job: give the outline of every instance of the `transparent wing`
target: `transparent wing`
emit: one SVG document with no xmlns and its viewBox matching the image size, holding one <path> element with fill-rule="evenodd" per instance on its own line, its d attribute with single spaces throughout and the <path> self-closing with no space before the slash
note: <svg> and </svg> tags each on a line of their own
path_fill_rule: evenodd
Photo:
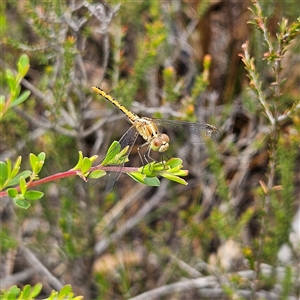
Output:
<svg viewBox="0 0 300 300">
<path fill-rule="evenodd" d="M 129 148 L 127 152 L 127 157 L 131 152 L 132 148 L 134 145 L 139 134 L 134 126 L 131 126 L 129 130 L 123 135 L 119 141 L 119 142 L 121 146 L 121 150 L 128 146 Z M 123 164 L 117 166 L 117 170 L 113 172 L 109 172 L 108 175 L 107 182 L 105 190 L 105 195 L 106 195 L 112 190 L 115 185 L 121 174 L 121 172 L 124 166 L 124 162 Z"/>
<path fill-rule="evenodd" d="M 190 143 L 202 143 L 206 140 L 211 139 L 216 139 L 220 136 L 220 132 L 215 126 L 203 123 L 179 121 L 163 119 L 153 119 L 153 121 L 164 134 L 164 130 L 170 130 L 176 135 L 182 135 L 187 138 L 188 136 Z"/>
<path fill-rule="evenodd" d="M 139 134 L 134 126 L 131 126 L 125 133 L 121 138 L 118 143 L 121 145 L 121 150 L 128 146 L 129 147 L 126 155 L 128 156 L 130 153 L 134 145 Z M 112 172 L 108 172 L 107 185 L 106 183 L 105 194 L 106 196 L 113 188 L 117 180 L 119 179 L 124 163 L 117 166 L 116 171 Z M 95 161 L 93 165 L 94 166 L 102 165 L 101 164 L 105 158 L 106 157 L 116 149 L 112 149 L 105 157 Z M 91 178 L 89 174 L 88 178 L 90 187 L 97 183 L 100 179 Z M 93 171 L 94 176 L 98 171 Z M 99 173 L 103 171 L 99 170 Z"/>
</svg>

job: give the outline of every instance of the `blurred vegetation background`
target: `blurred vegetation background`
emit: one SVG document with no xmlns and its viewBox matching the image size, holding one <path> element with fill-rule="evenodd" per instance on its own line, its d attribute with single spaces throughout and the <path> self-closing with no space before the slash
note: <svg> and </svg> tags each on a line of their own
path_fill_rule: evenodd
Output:
<svg viewBox="0 0 300 300">
<path fill-rule="evenodd" d="M 46 297 L 66 284 L 71 284 L 75 295 L 82 295 L 86 299 L 298 299 L 300 288 L 299 276 L 300 260 L 300 186 L 299 39 L 299 1 L 172 1 L 63 1 L 1 0 L 1 102 L 13 96 L 7 80 L 7 69 L 16 75 L 19 56 L 27 54 L 31 65 L 21 84 L 21 92 L 31 91 L 26 101 L 7 110 L 1 119 L 1 136 L 0 153 L 1 161 L 22 156 L 21 170 L 30 168 L 28 154 L 47 153 L 40 179 L 75 167 L 80 150 L 87 156 L 97 155 L 103 157 L 112 141 L 120 139 L 130 125 L 120 111 L 92 91 L 91 86 L 99 86 L 137 114 L 144 116 L 209 123 L 218 127 L 221 133 L 219 140 L 206 144 L 180 143 L 180 137 L 172 137 L 172 146 L 168 155 L 182 158 L 185 169 L 189 170 L 188 185 L 184 186 L 161 179 L 161 187 L 148 187 L 135 182 L 123 173 L 113 192 L 104 197 L 105 178 L 92 187 L 76 175 L 39 186 L 45 196 L 25 210 L 16 207 L 10 198 L 1 196 L 1 289 L 7 290 L 13 285 L 21 287 L 42 283 L 41 297 Z M 130 156 L 128 166 L 142 166 L 136 148 L 143 142 L 139 139 Z"/>
</svg>

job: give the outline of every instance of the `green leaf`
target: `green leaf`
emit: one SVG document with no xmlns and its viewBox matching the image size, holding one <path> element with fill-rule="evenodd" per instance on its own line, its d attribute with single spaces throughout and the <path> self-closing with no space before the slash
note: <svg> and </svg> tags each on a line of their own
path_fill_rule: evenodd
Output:
<svg viewBox="0 0 300 300">
<path fill-rule="evenodd" d="M 26 195 L 25 194 L 27 191 L 27 186 L 25 178 L 22 176 L 20 178 L 19 184 L 20 182 L 20 187 L 22 195 Z"/>
<path fill-rule="evenodd" d="M 20 93 L 21 89 L 20 85 L 16 85 L 15 88 L 15 89 L 16 90 L 12 91 L 12 95 L 15 96 L 13 98 L 17 97 Z"/>
<path fill-rule="evenodd" d="M 44 162 L 46 157 L 46 156 L 45 152 L 41 152 L 40 154 L 39 152 L 38 159 L 39 162 Z"/>
<path fill-rule="evenodd" d="M 24 209 L 28 209 L 31 205 L 30 202 L 27 201 L 23 199 L 23 200 L 21 199 L 15 198 L 13 199 L 15 204 L 19 207 Z"/>
<path fill-rule="evenodd" d="M 161 176 L 172 181 L 185 185 L 189 184 L 183 179 L 177 176 L 173 175 L 170 173 L 162 173 Z"/>
<path fill-rule="evenodd" d="M 109 164 L 110 162 L 114 160 L 115 156 L 119 153 L 121 149 L 121 145 L 116 141 L 114 141 L 109 148 L 104 159 L 101 164 L 102 165 L 104 166 Z"/>
<path fill-rule="evenodd" d="M 147 177 L 144 179 L 144 183 L 148 186 L 160 186 L 160 182 L 158 178 L 156 177 Z"/>
<path fill-rule="evenodd" d="M 144 185 L 144 181 L 145 177 L 147 176 L 138 172 L 130 172 L 132 173 L 127 173 L 128 175 L 136 181 L 140 183 L 143 183 Z"/>
<path fill-rule="evenodd" d="M 26 91 L 24 92 L 17 98 L 11 103 L 10 107 L 13 107 L 18 105 L 22 103 L 28 98 L 31 93 L 30 91 Z"/>
<path fill-rule="evenodd" d="M 8 174 L 8 178 L 11 178 L 12 176 L 12 163 L 10 159 L 8 157 L 6 160 Z"/>
<path fill-rule="evenodd" d="M 23 54 L 19 59 L 18 63 L 17 64 L 18 69 L 18 73 L 22 74 L 23 78 L 24 77 L 28 70 L 30 66 L 29 63 L 29 57 L 25 54 Z"/>
<path fill-rule="evenodd" d="M 5 96 L 4 95 L 0 95 L 0 116 L 2 114 L 4 109 L 5 103 Z"/>
<path fill-rule="evenodd" d="M 94 170 L 96 171 L 92 171 L 89 175 L 89 180 L 90 178 L 94 179 L 97 179 L 102 177 L 106 175 L 106 172 L 103 170 Z"/>
<path fill-rule="evenodd" d="M 41 283 L 37 283 L 33 288 L 33 289 L 30 296 L 31 296 L 32 299 L 36 298 L 36 296 L 38 296 L 42 289 L 42 285 Z"/>
<path fill-rule="evenodd" d="M 182 167 L 182 160 L 179 158 L 172 158 L 168 160 L 165 164 L 165 165 L 170 167 L 172 169 L 176 167 Z"/>
<path fill-rule="evenodd" d="M 31 290 L 31 286 L 27 284 L 27 285 L 24 286 L 22 290 L 22 292 L 20 296 L 24 298 L 22 299 L 25 299 L 29 297 Z"/>
<path fill-rule="evenodd" d="M 101 163 L 102 166 L 111 165 L 118 165 L 122 164 L 127 161 L 128 161 L 128 157 L 124 155 L 127 153 L 127 152 L 129 148 L 128 146 L 121 150 L 121 146 L 119 143 L 119 142 L 114 141 L 108 150 L 106 156 L 102 162 Z"/>
<path fill-rule="evenodd" d="M 14 91 L 16 87 L 15 78 L 12 71 L 9 69 L 7 69 L 6 72 L 6 76 L 7 82 L 9 86 L 11 92 L 13 92 Z"/>
<path fill-rule="evenodd" d="M 59 298 L 61 297 L 68 296 L 68 294 L 72 292 L 72 288 L 71 285 L 65 285 L 59 292 L 58 296 Z"/>
<path fill-rule="evenodd" d="M 2 161 L 0 161 L 0 190 L 2 190 L 5 185 L 5 184 L 8 179 L 8 168 L 6 163 Z"/>
<path fill-rule="evenodd" d="M 31 191 L 27 191 L 24 196 L 27 200 L 32 200 L 30 201 L 38 200 L 44 196 L 44 193 L 39 191 L 33 190 L 29 190 Z"/>
<path fill-rule="evenodd" d="M 22 158 L 23 157 L 19 156 L 16 161 L 13 168 L 11 175 L 10 179 L 11 177 L 12 179 L 18 174 L 20 167 L 22 159 Z M 7 162 L 8 164 L 8 159 Z"/>
<path fill-rule="evenodd" d="M 18 190 L 14 188 L 9 188 L 8 190 L 7 188 L 7 192 L 9 196 L 9 197 L 14 198 L 18 195 Z"/>
<path fill-rule="evenodd" d="M 142 174 L 138 172 L 132 172 L 127 174 L 136 181 L 140 183 L 147 184 L 145 185 L 152 186 L 160 186 L 160 182 L 158 178 L 156 177 L 148 177 L 144 174 Z"/>
<path fill-rule="evenodd" d="M 5 96 L 4 95 L 0 95 L 0 105 L 4 104 L 5 102 Z"/>
<path fill-rule="evenodd" d="M 34 171 L 35 175 L 38 175 L 42 168 L 44 164 L 44 161 L 39 161 L 36 166 L 35 170 Z M 38 176 L 35 176 L 35 178 L 38 178 Z"/>
<path fill-rule="evenodd" d="M 31 171 L 27 170 L 28 171 L 24 171 L 19 174 L 11 180 L 8 182 L 7 186 L 11 186 L 19 184 L 21 176 L 22 177 L 24 177 L 24 179 L 28 178 L 32 173 Z"/>
<path fill-rule="evenodd" d="M 16 299 L 16 297 L 20 294 L 21 290 L 20 288 L 19 288 L 15 285 L 11 287 L 8 292 L 7 298 L 3 298 L 3 300 L 6 299 L 4 300 L 9 299 L 9 300 L 12 299 Z"/>
<path fill-rule="evenodd" d="M 157 169 L 163 169 L 163 168 L 160 164 L 156 165 L 154 164 L 158 164 L 156 162 L 152 162 L 144 166 L 139 168 L 139 172 L 140 172 L 145 175 L 150 176 L 154 176 L 157 174 L 153 174 L 157 171 L 160 171 Z"/>
<path fill-rule="evenodd" d="M 174 173 L 172 169 L 172 172 L 169 172 L 173 175 L 180 176 L 180 177 L 184 176 L 188 176 L 189 172 L 188 170 L 184 170 L 174 171 Z"/>
<path fill-rule="evenodd" d="M 84 174 L 85 173 L 90 169 L 92 165 L 92 161 L 89 158 L 85 157 L 82 162 L 81 168 L 81 172 Z"/>
<path fill-rule="evenodd" d="M 81 168 L 82 163 L 83 159 L 83 155 L 82 151 L 79 151 L 79 156 L 77 164 L 76 163 L 75 167 L 71 168 L 74 170 L 80 170 Z"/>
<path fill-rule="evenodd" d="M 32 153 L 31 152 L 29 157 L 30 159 L 30 164 L 33 171 L 34 171 L 38 162 L 38 159 L 36 155 Z"/>
</svg>

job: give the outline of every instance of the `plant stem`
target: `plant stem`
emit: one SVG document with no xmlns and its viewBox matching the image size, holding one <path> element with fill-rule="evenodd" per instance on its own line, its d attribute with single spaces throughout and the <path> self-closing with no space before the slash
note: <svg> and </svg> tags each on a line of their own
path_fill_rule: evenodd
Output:
<svg viewBox="0 0 300 300">
<path fill-rule="evenodd" d="M 30 188 L 56 180 L 69 177 L 72 176 L 78 175 L 83 178 L 83 176 L 80 176 L 80 171 L 74 170 L 70 170 L 68 171 L 59 173 L 52 175 L 49 176 L 39 180 L 34 181 L 30 183 L 29 183 L 27 187 Z M 101 166 L 91 167 L 90 171 L 101 170 L 108 172 L 119 172 L 124 173 L 137 172 L 139 168 L 133 167 L 126 167 L 120 168 L 120 166 L 104 166 L 106 167 Z M 0 191 L 0 197 L 8 196 L 6 191 L 2 191 L 1 193 Z M 15 188 L 19 191 L 21 189 L 18 187 Z"/>
</svg>

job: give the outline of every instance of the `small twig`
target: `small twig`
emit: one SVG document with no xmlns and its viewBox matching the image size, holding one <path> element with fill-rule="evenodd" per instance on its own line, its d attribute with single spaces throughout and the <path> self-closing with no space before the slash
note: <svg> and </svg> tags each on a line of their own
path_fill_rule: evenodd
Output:
<svg viewBox="0 0 300 300">
<path fill-rule="evenodd" d="M 56 277 L 52 275 L 48 269 L 43 265 L 41 261 L 37 259 L 37 258 L 29 249 L 22 245 L 21 250 L 21 251 L 24 256 L 24 257 L 30 265 L 37 273 L 46 278 L 48 282 L 51 286 L 57 290 L 60 290 L 63 286 L 63 285 Z"/>
<path fill-rule="evenodd" d="M 2 161 L 8 158 L 10 158 L 14 156 L 27 145 L 28 141 L 34 141 L 45 134 L 45 129 L 39 128 L 36 129 L 30 132 L 26 135 L 20 141 L 16 142 L 16 143 L 13 149 L 7 150 L 1 153 L 0 156 L 0 160 Z"/>
<path fill-rule="evenodd" d="M 97 226 L 95 229 L 95 233 L 98 237 L 99 236 L 104 232 L 110 229 L 117 221 L 122 215 L 125 209 L 130 206 L 142 197 L 149 188 L 145 185 L 136 185 L 134 189 L 130 189 L 128 193 L 124 196 L 124 198 L 115 205 L 111 210 L 107 212 L 101 221 Z"/>
<path fill-rule="evenodd" d="M 170 256 L 173 262 L 175 262 L 178 266 L 179 267 L 184 271 L 191 276 L 196 278 L 202 276 L 202 275 L 199 271 L 192 267 L 188 264 L 182 260 L 178 259 L 175 255 L 171 254 Z"/>
<path fill-rule="evenodd" d="M 68 130 L 56 124 L 52 124 L 47 120 L 48 121 L 44 120 L 42 121 L 35 118 L 30 115 L 25 111 L 17 107 L 14 107 L 13 110 L 29 122 L 35 126 L 38 127 L 46 129 L 51 129 L 56 131 L 66 136 L 73 137 L 77 137 L 77 131 L 75 130 Z"/>
<path fill-rule="evenodd" d="M 27 268 L 27 269 L 9 276 L 2 278 L 1 277 L 0 284 L 1 289 L 5 289 L 8 288 L 13 285 L 16 284 L 24 282 L 29 282 L 31 277 L 33 276 L 35 272 L 34 268 Z"/>
<path fill-rule="evenodd" d="M 172 294 L 176 292 L 180 292 L 180 293 L 193 289 L 199 289 L 198 294 L 204 296 L 206 295 L 212 299 L 215 291 L 220 296 L 225 297 L 224 289 L 220 286 L 215 276 L 207 276 L 195 279 L 186 279 L 182 281 L 171 284 L 165 285 L 143 293 L 137 296 L 131 298 L 128 300 L 142 300 L 153 299 Z M 221 276 L 228 278 L 235 276 L 240 276 L 245 282 L 254 280 L 255 275 L 255 271 L 251 270 L 247 270 L 234 273 L 228 273 Z M 264 297 L 268 299 L 272 299 L 277 300 L 281 299 L 279 295 L 272 292 L 261 291 L 257 291 L 255 294 L 256 297 Z M 247 297 L 251 300 L 252 290 L 237 290 L 236 295 L 243 297 Z M 261 272 L 266 276 L 272 276 L 268 269 L 265 265 L 261 265 Z M 288 300 L 296 300 L 296 297 L 289 297 Z"/>
<path fill-rule="evenodd" d="M 168 181 L 162 179 L 161 185 L 157 191 L 143 206 L 139 211 L 122 226 L 119 230 L 112 234 L 107 238 L 103 238 L 95 245 L 94 250 L 97 255 L 101 255 L 113 242 L 115 242 L 124 236 L 128 232 L 136 226 L 144 217 L 147 214 L 164 198 L 167 196 L 167 191 L 166 186 L 167 188 Z"/>
<path fill-rule="evenodd" d="M 269 105 L 268 105 L 264 94 L 261 88 L 261 81 L 260 81 L 257 73 L 255 67 L 253 60 L 250 55 L 248 49 L 248 41 L 242 45 L 243 52 L 244 50 L 244 55 L 240 55 L 245 65 L 246 70 L 248 71 L 248 75 L 247 75 L 251 81 L 250 85 L 256 94 L 258 99 L 264 108 L 266 114 L 272 126 L 273 125 L 274 125 L 276 121 L 272 113 L 269 108 Z"/>
</svg>

